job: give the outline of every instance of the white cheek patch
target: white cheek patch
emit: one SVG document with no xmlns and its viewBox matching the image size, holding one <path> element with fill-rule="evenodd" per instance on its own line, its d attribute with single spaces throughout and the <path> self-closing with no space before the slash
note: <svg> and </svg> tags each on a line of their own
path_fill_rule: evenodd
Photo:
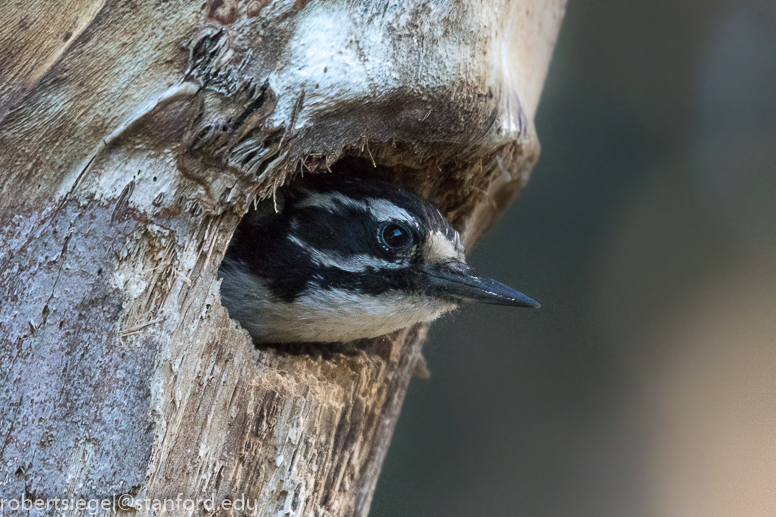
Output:
<svg viewBox="0 0 776 517">
<path fill-rule="evenodd" d="M 374 256 L 366 254 L 358 254 L 346 256 L 332 252 L 325 252 L 311 246 L 293 235 L 289 235 L 288 239 L 306 252 L 316 264 L 326 267 L 333 267 L 342 270 L 355 273 L 365 272 L 368 268 L 381 269 L 397 269 L 405 266 L 400 263 L 390 262 Z"/>
<path fill-rule="evenodd" d="M 432 264 L 451 261 L 465 261 L 463 250 L 459 238 L 451 241 L 445 234 L 440 231 L 436 231 L 430 234 L 423 251 L 426 264 Z"/>
<path fill-rule="evenodd" d="M 339 289 L 322 289 L 311 286 L 292 302 L 285 302 L 274 298 L 258 277 L 248 272 L 244 265 L 231 263 L 227 269 L 221 271 L 221 294 L 223 306 L 228 309 L 230 317 L 234 318 L 259 342 L 301 342 L 312 341 L 329 342 L 346 341 L 383 335 L 420 322 L 429 322 L 456 308 L 455 303 L 419 295 L 413 295 L 396 291 L 373 296 Z"/>
</svg>

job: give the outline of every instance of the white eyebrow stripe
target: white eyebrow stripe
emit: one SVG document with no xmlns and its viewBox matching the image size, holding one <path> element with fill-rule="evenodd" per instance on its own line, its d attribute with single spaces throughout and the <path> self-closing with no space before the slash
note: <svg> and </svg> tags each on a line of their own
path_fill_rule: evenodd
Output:
<svg viewBox="0 0 776 517">
<path fill-rule="evenodd" d="M 327 267 L 333 267 L 345 271 L 356 273 L 365 272 L 370 268 L 379 269 L 399 269 L 403 267 L 403 264 L 390 262 L 367 254 L 357 254 L 346 257 L 337 253 L 327 253 L 317 249 L 293 235 L 289 235 L 288 239 L 309 254 L 313 261 L 320 265 Z"/>
<path fill-rule="evenodd" d="M 349 197 L 339 192 L 334 192 L 320 193 L 307 190 L 307 197 L 296 204 L 297 208 L 316 207 L 325 209 L 332 212 L 339 206 L 344 206 L 357 209 L 366 212 L 370 212 L 379 222 L 386 222 L 394 220 L 400 220 L 416 226 L 415 218 L 403 208 L 397 206 L 393 203 L 384 199 L 372 198 L 368 198 L 364 200 L 357 200 Z"/>
<path fill-rule="evenodd" d="M 317 207 L 322 208 L 332 212 L 340 205 L 358 209 L 365 212 L 370 210 L 365 202 L 353 199 L 339 192 L 320 193 L 312 191 L 306 190 L 307 197 L 296 204 L 296 208 Z"/>
<path fill-rule="evenodd" d="M 370 198 L 365 200 L 368 207 L 377 220 L 384 222 L 395 220 L 399 220 L 404 221 L 413 225 L 416 225 L 416 220 L 407 211 L 384 199 Z"/>
</svg>

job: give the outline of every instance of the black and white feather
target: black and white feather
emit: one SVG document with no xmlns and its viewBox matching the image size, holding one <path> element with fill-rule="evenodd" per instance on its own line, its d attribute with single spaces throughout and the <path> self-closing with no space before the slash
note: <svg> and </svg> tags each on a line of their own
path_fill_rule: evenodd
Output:
<svg viewBox="0 0 776 517">
<path fill-rule="evenodd" d="M 342 342 L 383 335 L 419 322 L 429 322 L 454 309 L 465 300 L 507 305 L 538 306 L 533 300 L 502 284 L 476 275 L 467 267 L 459 235 L 432 204 L 392 184 L 367 178 L 327 174 L 318 174 L 301 179 L 278 191 L 277 205 L 270 199 L 246 215 L 236 231 L 220 269 L 222 303 L 257 342 Z"/>
</svg>

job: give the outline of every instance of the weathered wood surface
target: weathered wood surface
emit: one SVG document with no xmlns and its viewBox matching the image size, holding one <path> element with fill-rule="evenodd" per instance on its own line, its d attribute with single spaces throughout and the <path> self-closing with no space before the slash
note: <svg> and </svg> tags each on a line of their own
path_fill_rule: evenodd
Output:
<svg viewBox="0 0 776 517">
<path fill-rule="evenodd" d="M 323 172 L 341 156 L 356 155 L 376 160 L 396 181 L 436 202 L 471 243 L 520 189 L 539 154 L 532 119 L 562 15 L 564 0 L 467 1 L 265 1 L 37 1 L 4 3 L 0 11 L 0 406 L 0 498 L 103 498 L 126 493 L 136 496 L 259 500 L 255 515 L 365 515 L 410 378 L 421 363 L 422 326 L 363 344 L 359 352 L 321 357 L 256 349 L 220 304 L 216 272 L 231 234 L 252 199 L 271 195 L 272 189 L 300 171 Z M 139 502 L 131 514 L 151 514 Z"/>
</svg>

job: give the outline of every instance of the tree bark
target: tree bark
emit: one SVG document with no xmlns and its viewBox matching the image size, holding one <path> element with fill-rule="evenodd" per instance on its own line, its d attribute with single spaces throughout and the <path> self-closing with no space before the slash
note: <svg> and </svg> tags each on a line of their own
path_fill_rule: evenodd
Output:
<svg viewBox="0 0 776 517">
<path fill-rule="evenodd" d="M 420 349 L 427 328 L 420 326 L 360 344 L 355 352 L 315 355 L 257 348 L 220 304 L 217 270 L 234 228 L 252 200 L 272 196 L 273 189 L 301 173 L 323 173 L 342 156 L 358 156 L 374 161 L 391 179 L 436 203 L 471 244 L 521 188 L 538 156 L 533 115 L 563 12 L 564 0 L 464 1 L 229 0 L 37 1 L 6 4 L 0 12 L 0 240 L 0 499 L 49 500 L 41 515 L 83 515 L 87 510 L 53 510 L 53 498 L 90 500 L 130 494 L 118 502 L 129 514 L 153 515 L 152 499 L 250 502 L 246 515 L 365 516 L 410 377 L 423 365 Z M 195 515 L 178 502 L 170 515 Z"/>
</svg>

